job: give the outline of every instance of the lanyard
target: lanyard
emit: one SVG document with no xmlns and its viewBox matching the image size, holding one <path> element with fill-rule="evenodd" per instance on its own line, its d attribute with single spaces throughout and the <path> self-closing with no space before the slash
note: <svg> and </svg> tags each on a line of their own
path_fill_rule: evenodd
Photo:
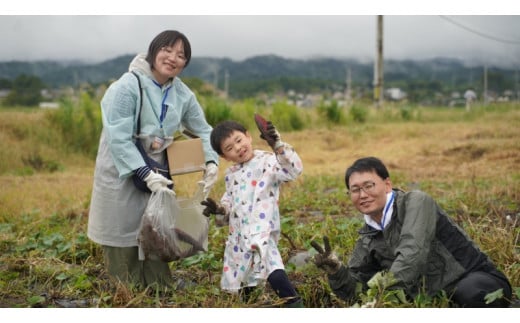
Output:
<svg viewBox="0 0 520 323">
<path fill-rule="evenodd" d="M 171 84 L 165 91 L 165 95 L 163 97 L 161 104 L 161 112 L 159 120 L 160 120 L 160 127 L 162 130 L 163 126 L 163 120 L 164 120 L 168 109 L 168 105 L 165 104 L 165 102 L 168 96 L 169 90 L 171 88 Z M 154 82 L 158 87 L 162 88 L 162 86 L 154 80 Z"/>
<path fill-rule="evenodd" d="M 160 124 L 161 130 L 163 127 L 163 121 L 166 115 L 168 109 L 168 105 L 165 104 L 165 102 L 167 98 L 169 91 L 170 87 L 169 86 L 166 90 L 166 92 L 163 98 L 161 106 L 162 106 L 161 111 L 160 120 Z"/>
<path fill-rule="evenodd" d="M 390 211 L 390 206 L 391 208 L 394 198 L 394 194 L 395 194 L 392 190 L 392 194 L 390 198 L 390 199 L 385 207 L 383 214 L 383 216 L 380 227 L 381 227 L 381 230 L 383 230 L 385 225 L 386 217 L 389 211 Z"/>
</svg>

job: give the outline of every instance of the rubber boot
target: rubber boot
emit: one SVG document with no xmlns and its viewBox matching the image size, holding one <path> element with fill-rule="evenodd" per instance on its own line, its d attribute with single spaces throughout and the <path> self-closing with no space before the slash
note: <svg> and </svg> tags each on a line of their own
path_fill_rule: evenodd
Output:
<svg viewBox="0 0 520 323">
<path fill-rule="evenodd" d="M 301 298 L 299 298 L 299 299 L 291 303 L 285 303 L 283 307 L 286 308 L 303 308 L 305 307 Z"/>
</svg>

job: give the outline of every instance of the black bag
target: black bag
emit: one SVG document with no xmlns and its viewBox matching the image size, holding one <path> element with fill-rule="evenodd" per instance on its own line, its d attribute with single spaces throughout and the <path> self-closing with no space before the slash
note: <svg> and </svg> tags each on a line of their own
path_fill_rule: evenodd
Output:
<svg viewBox="0 0 520 323">
<path fill-rule="evenodd" d="M 147 154 L 138 136 L 140 133 L 140 116 L 142 108 L 142 90 L 141 83 L 139 77 L 136 73 L 132 71 L 132 72 L 136 77 L 138 82 L 140 94 L 140 98 L 139 113 L 137 123 L 136 140 L 135 144 L 137 148 L 141 154 L 146 164 L 155 172 L 167 178 L 168 179 L 172 179 L 169 171 L 169 165 L 166 157 L 166 163 L 162 164 L 156 161 Z M 145 181 L 141 179 L 135 174 L 132 177 L 134 185 L 141 191 L 151 193 Z M 173 189 L 173 185 L 169 185 L 168 188 Z"/>
</svg>

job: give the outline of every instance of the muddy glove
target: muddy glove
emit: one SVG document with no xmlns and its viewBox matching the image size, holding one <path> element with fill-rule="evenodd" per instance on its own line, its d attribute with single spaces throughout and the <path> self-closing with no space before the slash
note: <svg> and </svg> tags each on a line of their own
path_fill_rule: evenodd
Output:
<svg viewBox="0 0 520 323">
<path fill-rule="evenodd" d="M 174 182 L 161 175 L 152 171 L 150 171 L 148 175 L 143 179 L 146 183 L 148 188 L 153 192 L 157 192 L 162 189 L 167 189 L 173 193 L 174 196 L 175 194 L 173 191 L 168 188 L 168 185 L 172 185 L 173 183 Z"/>
<path fill-rule="evenodd" d="M 266 141 L 271 148 L 276 152 L 279 148 L 283 146 L 280 135 L 274 126 L 271 121 L 266 121 L 263 117 L 258 114 L 255 114 L 254 117 L 255 122 L 260 132 L 260 138 Z"/>
<path fill-rule="evenodd" d="M 338 259 L 335 253 L 331 251 L 329 239 L 326 235 L 323 238 L 325 250 L 315 241 L 311 241 L 311 246 L 319 252 L 314 256 L 313 261 L 317 267 L 322 269 L 326 271 L 330 275 L 337 273 L 340 268 L 342 264 Z"/>
<path fill-rule="evenodd" d="M 276 152 L 279 148 L 283 146 L 279 132 L 277 130 L 271 121 L 267 121 L 267 125 L 266 132 L 261 134 L 260 138 L 266 140 L 270 147 Z"/>
<path fill-rule="evenodd" d="M 225 215 L 226 211 L 224 207 L 220 206 L 211 198 L 207 198 L 207 199 L 200 202 L 201 205 L 205 206 L 205 210 L 204 208 L 203 213 L 206 217 L 208 217 L 212 214 L 216 215 L 218 214 Z"/>
<path fill-rule="evenodd" d="M 209 193 L 209 192 L 216 182 L 218 177 L 218 167 L 215 163 L 211 162 L 210 162 L 206 165 L 206 169 L 204 173 L 204 179 L 203 177 L 204 184 L 203 193 L 205 198 Z"/>
<path fill-rule="evenodd" d="M 391 286 L 396 284 L 398 282 L 393 273 L 389 271 L 378 271 L 367 283 L 368 287 L 371 288 L 386 289 Z"/>
</svg>

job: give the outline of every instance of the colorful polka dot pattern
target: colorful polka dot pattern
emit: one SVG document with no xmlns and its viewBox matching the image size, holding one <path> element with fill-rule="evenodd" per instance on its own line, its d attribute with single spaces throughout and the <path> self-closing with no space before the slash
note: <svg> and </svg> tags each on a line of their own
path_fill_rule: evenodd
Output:
<svg viewBox="0 0 520 323">
<path fill-rule="evenodd" d="M 224 254 L 221 288 L 225 290 L 235 291 L 244 286 L 255 286 L 262 280 L 266 280 L 269 274 L 277 269 L 284 269 L 284 265 L 277 246 L 280 235 L 280 217 L 278 203 L 280 183 L 292 181 L 301 173 L 303 169 L 301 160 L 292 147 L 287 145 L 284 154 L 276 155 L 270 152 L 255 150 L 253 159 L 246 163 L 234 165 L 227 169 L 225 179 L 226 191 L 220 203 L 230 205 L 229 233 Z"/>
</svg>

